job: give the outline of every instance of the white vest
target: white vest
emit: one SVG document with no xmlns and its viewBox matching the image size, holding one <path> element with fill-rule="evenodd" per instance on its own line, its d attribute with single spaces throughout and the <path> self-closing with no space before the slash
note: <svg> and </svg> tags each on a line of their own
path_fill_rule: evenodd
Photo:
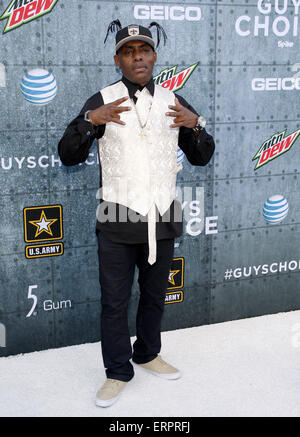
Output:
<svg viewBox="0 0 300 437">
<path fill-rule="evenodd" d="M 164 114 L 169 111 L 168 105 L 175 105 L 174 93 L 156 84 L 153 98 L 145 86 L 139 96 L 144 114 L 138 110 L 139 100 L 136 108 L 133 101 L 128 99 L 119 106 L 131 106 L 131 110 L 120 114 L 121 120 L 127 124 L 123 125 L 112 122 L 106 123 L 105 133 L 103 137 L 98 140 L 99 154 L 102 172 L 102 196 L 104 200 L 124 205 L 142 215 L 148 214 L 148 232 L 149 254 L 148 262 L 152 264 L 156 261 L 155 204 L 161 216 L 166 212 L 175 198 L 176 180 L 177 172 L 183 167 L 177 165 L 177 153 L 179 128 L 169 128 L 173 121 L 173 117 L 169 117 Z M 120 81 L 101 90 L 104 104 L 110 103 L 129 94 L 124 82 Z M 142 129 L 139 119 L 143 122 L 147 121 L 146 126 Z"/>
</svg>

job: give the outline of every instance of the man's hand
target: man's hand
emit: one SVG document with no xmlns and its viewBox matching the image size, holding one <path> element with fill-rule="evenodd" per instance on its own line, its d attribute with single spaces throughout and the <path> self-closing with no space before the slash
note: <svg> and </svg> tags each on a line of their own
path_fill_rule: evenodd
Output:
<svg viewBox="0 0 300 437">
<path fill-rule="evenodd" d="M 197 124 L 198 120 L 198 116 L 194 113 L 182 105 L 181 105 L 179 101 L 176 97 L 175 100 L 175 106 L 171 105 L 167 106 L 171 109 L 176 112 L 167 112 L 165 116 L 169 116 L 174 117 L 174 124 L 170 125 L 171 128 L 174 128 L 184 126 L 190 128 L 194 128 Z"/>
<path fill-rule="evenodd" d="M 102 125 L 108 122 L 114 122 L 123 125 L 127 124 L 125 122 L 121 121 L 120 116 L 122 112 L 131 110 L 131 107 L 120 107 L 118 106 L 129 98 L 127 97 L 123 97 L 112 102 L 108 104 L 103 105 L 96 109 L 89 112 L 88 116 L 94 125 Z"/>
</svg>

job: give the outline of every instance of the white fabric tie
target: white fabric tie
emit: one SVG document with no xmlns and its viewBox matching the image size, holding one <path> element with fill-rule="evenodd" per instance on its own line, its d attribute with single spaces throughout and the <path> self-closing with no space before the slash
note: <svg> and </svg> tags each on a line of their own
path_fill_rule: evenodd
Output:
<svg viewBox="0 0 300 437">
<path fill-rule="evenodd" d="M 136 98 L 137 96 L 136 108 L 140 121 L 143 127 L 144 127 L 147 121 L 152 102 L 152 97 L 146 87 L 144 87 L 142 91 L 137 90 L 135 94 Z"/>
<path fill-rule="evenodd" d="M 154 202 L 148 213 L 148 244 L 149 250 L 148 263 L 152 265 L 156 262 L 157 249 L 156 236 L 156 209 L 155 204 Z"/>
<path fill-rule="evenodd" d="M 156 238 L 156 208 L 154 202 L 147 215 L 148 219 L 148 244 L 149 250 L 148 263 L 152 265 L 156 262 L 157 247 Z M 149 114 L 151 108 L 152 100 L 152 96 L 145 86 L 142 91 L 138 90 L 135 94 L 137 98 L 136 106 L 136 110 L 138 114 L 139 121 L 141 124 L 141 128 L 145 127 Z"/>
</svg>

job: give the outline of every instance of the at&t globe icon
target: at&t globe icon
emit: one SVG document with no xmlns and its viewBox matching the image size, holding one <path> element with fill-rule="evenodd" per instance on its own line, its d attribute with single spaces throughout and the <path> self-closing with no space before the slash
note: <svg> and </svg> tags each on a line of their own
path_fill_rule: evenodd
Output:
<svg viewBox="0 0 300 437">
<path fill-rule="evenodd" d="M 287 199 L 282 195 L 277 195 L 272 196 L 268 198 L 264 205 L 263 210 L 263 215 L 265 219 L 268 223 L 272 223 L 272 224 L 281 222 L 287 215 L 288 213 L 289 207 Z"/>
<path fill-rule="evenodd" d="M 179 148 L 181 147 L 178 147 L 177 152 L 177 164 L 179 165 L 183 162 L 184 156 L 184 152 Z"/>
<path fill-rule="evenodd" d="M 23 76 L 21 86 L 21 90 L 26 101 L 30 102 L 32 104 L 40 106 L 45 105 L 51 102 L 54 98 L 56 94 L 57 90 L 57 86 L 55 78 L 52 73 L 50 73 L 46 70 L 38 68 L 31 70 Z"/>
</svg>

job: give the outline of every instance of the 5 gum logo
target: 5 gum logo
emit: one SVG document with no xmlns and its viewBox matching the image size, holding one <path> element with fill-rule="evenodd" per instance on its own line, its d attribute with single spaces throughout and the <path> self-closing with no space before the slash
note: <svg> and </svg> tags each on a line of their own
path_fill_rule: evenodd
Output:
<svg viewBox="0 0 300 437">
<path fill-rule="evenodd" d="M 43 301 L 43 310 L 46 311 L 60 310 L 68 308 L 71 308 L 72 306 L 71 300 L 53 301 L 50 299 Z M 36 309 L 38 300 L 37 295 L 33 293 L 33 290 L 36 290 L 38 287 L 38 285 L 30 285 L 28 288 L 28 293 L 27 297 L 28 299 L 32 299 L 32 305 L 28 313 L 27 312 L 26 318 L 37 315 L 37 313 Z"/>
<path fill-rule="evenodd" d="M 35 285 L 30 285 L 28 289 L 28 299 L 32 299 L 33 300 L 31 308 L 26 316 L 27 317 L 31 317 L 32 314 L 36 315 L 35 309 L 37 304 L 37 297 L 36 295 L 32 293 L 32 290 L 37 288 L 39 286 Z"/>
<path fill-rule="evenodd" d="M 57 0 L 12 0 L 5 11 L 0 18 L 0 20 L 7 19 L 7 22 L 3 34 L 18 27 L 31 21 L 47 13 L 51 12 L 53 8 L 57 2 Z"/>
</svg>

